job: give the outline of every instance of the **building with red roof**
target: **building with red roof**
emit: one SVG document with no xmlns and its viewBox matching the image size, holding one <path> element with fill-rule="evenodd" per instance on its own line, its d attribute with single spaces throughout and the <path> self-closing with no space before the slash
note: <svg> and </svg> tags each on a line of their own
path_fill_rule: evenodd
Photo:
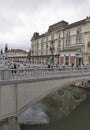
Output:
<svg viewBox="0 0 90 130">
<path fill-rule="evenodd" d="M 7 58 L 10 60 L 17 62 L 24 62 L 28 60 L 28 55 L 27 51 L 20 49 L 11 49 L 7 51 Z"/>
</svg>

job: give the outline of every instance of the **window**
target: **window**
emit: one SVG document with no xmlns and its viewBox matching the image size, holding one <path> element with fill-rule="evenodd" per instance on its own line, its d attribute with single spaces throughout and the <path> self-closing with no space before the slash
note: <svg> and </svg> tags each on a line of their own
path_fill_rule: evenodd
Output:
<svg viewBox="0 0 90 130">
<path fill-rule="evenodd" d="M 39 44 L 39 49 L 41 49 L 41 44 Z"/>
<path fill-rule="evenodd" d="M 60 40 L 58 40 L 58 47 L 60 47 Z"/>
<path fill-rule="evenodd" d="M 51 40 L 54 40 L 54 33 L 52 33 L 51 36 Z"/>
<path fill-rule="evenodd" d="M 43 43 L 43 37 L 41 40 L 41 43 Z"/>
<path fill-rule="evenodd" d="M 37 55 L 38 57 L 38 53 L 37 51 Z"/>
<path fill-rule="evenodd" d="M 65 56 L 65 65 L 69 65 L 69 56 Z"/>
<path fill-rule="evenodd" d="M 54 40 L 51 40 L 51 46 L 54 47 L 55 45 L 55 44 Z"/>
<path fill-rule="evenodd" d="M 66 37 L 70 37 L 70 31 L 67 31 L 66 33 Z"/>
<path fill-rule="evenodd" d="M 48 41 L 48 36 L 46 36 L 46 41 Z"/>
<path fill-rule="evenodd" d="M 81 33 L 81 27 L 78 27 L 77 30 L 76 35 L 77 33 L 77 35 Z"/>
<path fill-rule="evenodd" d="M 36 46 L 37 44 L 37 50 L 39 48 L 39 44 L 37 40 Z"/>
<path fill-rule="evenodd" d="M 46 49 L 46 44 L 44 42 L 43 48 Z"/>
<path fill-rule="evenodd" d="M 46 48 L 48 48 L 48 43 L 46 43 Z"/>
<path fill-rule="evenodd" d="M 43 49 L 44 45 L 43 47 L 43 42 L 41 45 L 41 49 Z"/>
<path fill-rule="evenodd" d="M 58 54 L 60 55 L 60 50 L 58 50 Z"/>
<path fill-rule="evenodd" d="M 71 44 L 70 39 L 67 39 L 66 42 L 66 46 L 72 45 Z"/>
<path fill-rule="evenodd" d="M 81 42 L 81 37 L 76 37 L 76 44 L 80 44 Z"/>
<path fill-rule="evenodd" d="M 43 55 L 43 52 L 41 52 L 41 55 Z"/>
<path fill-rule="evenodd" d="M 60 38 L 60 33 L 59 31 L 58 38 L 59 40 Z"/>
</svg>

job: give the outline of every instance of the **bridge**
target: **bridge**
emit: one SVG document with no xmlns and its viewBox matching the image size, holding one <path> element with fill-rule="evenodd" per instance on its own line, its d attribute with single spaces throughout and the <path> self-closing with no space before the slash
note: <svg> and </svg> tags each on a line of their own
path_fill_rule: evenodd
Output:
<svg viewBox="0 0 90 130">
<path fill-rule="evenodd" d="M 15 74 L 14 72 L 13 74 L 12 71 L 8 69 L 4 70 L 1 70 L 0 91 L 0 129 L 3 130 L 19 130 L 19 125 L 17 120 L 17 116 L 29 107 L 31 104 L 36 102 L 43 98 L 47 95 L 53 91 L 54 91 L 65 86 L 67 86 L 73 83 L 75 83 L 75 81 L 90 81 L 90 69 L 86 69 L 82 70 L 83 69 L 75 70 L 65 70 L 61 72 L 61 71 L 54 69 L 56 70 L 50 69 L 52 70 L 45 70 L 47 69 L 40 70 L 36 69 L 32 70 L 16 70 Z M 82 83 L 81 86 L 81 87 L 85 87 Z M 3 78 L 2 76 L 3 74 Z"/>
</svg>

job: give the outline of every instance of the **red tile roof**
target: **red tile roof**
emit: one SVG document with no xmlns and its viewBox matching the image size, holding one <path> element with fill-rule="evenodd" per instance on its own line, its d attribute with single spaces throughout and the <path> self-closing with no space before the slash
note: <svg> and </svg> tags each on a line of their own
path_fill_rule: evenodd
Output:
<svg viewBox="0 0 90 130">
<path fill-rule="evenodd" d="M 12 50 L 8 50 L 8 52 L 17 53 L 28 53 L 24 50 L 20 49 L 10 49 Z"/>
</svg>

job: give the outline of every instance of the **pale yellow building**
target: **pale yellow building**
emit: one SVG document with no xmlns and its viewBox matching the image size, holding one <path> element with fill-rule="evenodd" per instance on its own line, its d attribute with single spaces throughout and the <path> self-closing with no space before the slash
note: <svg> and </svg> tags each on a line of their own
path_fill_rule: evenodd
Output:
<svg viewBox="0 0 90 130">
<path fill-rule="evenodd" d="M 69 66 L 73 64 L 76 65 L 86 64 L 90 64 L 90 17 L 88 17 L 84 19 L 70 24 L 69 23 L 65 21 L 61 21 L 57 23 L 50 26 L 47 32 L 41 35 L 38 35 L 40 34 L 36 32 L 34 33 L 32 38 L 31 39 L 31 63 L 42 63 L 46 64 L 51 63 L 55 64 L 57 63 L 62 64 L 69 65 Z"/>
</svg>

